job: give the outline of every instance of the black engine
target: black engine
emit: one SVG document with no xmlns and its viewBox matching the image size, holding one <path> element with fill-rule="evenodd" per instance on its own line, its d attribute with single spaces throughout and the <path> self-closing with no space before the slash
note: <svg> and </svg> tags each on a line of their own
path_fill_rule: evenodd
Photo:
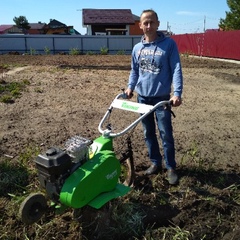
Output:
<svg viewBox="0 0 240 240">
<path fill-rule="evenodd" d="M 38 155 L 38 156 L 35 161 L 37 170 L 38 170 L 38 175 L 40 183 L 40 184 L 46 191 L 48 195 L 51 199 L 55 200 L 59 199 L 59 196 L 60 190 L 64 181 L 69 175 L 73 166 L 73 163 L 71 157 L 64 151 L 58 148 L 53 148 L 47 149 L 46 153 Z"/>
<path fill-rule="evenodd" d="M 46 191 L 48 196 L 54 201 L 58 201 L 59 197 L 59 194 L 64 183 L 66 178 L 88 159 L 88 148 L 92 141 L 86 139 L 79 136 L 76 136 L 69 139 L 66 143 L 66 151 L 59 148 L 55 147 L 50 148 L 43 154 L 38 155 L 35 161 L 41 187 L 43 187 Z"/>
</svg>

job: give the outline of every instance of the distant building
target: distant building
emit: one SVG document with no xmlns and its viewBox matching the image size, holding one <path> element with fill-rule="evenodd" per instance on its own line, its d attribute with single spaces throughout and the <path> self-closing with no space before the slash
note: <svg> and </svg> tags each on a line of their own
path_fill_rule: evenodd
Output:
<svg viewBox="0 0 240 240">
<path fill-rule="evenodd" d="M 76 31 L 73 27 L 74 26 L 67 26 L 66 24 L 62 23 L 61 22 L 54 19 L 50 19 L 50 22 L 46 25 L 44 27 L 44 33 L 47 34 L 62 34 L 60 35 L 66 34 L 70 35 L 77 34 L 79 35 L 80 33 Z"/>
<path fill-rule="evenodd" d="M 4 24 L 6 25 L 0 25 L 0 34 L 23 34 L 23 31 L 16 26 L 14 25 L 10 25 Z"/>
<path fill-rule="evenodd" d="M 20 28 L 15 25 L 0 25 L 0 34 L 44 34 L 44 29 L 43 29 L 46 24 L 44 23 L 39 22 L 37 23 L 30 23 L 29 26 L 30 27 L 29 29 L 24 31 L 24 30 Z"/>
<path fill-rule="evenodd" d="M 140 18 L 139 16 L 132 14 L 131 9 L 82 9 L 82 19 L 83 27 L 87 28 L 87 35 L 143 35 L 142 29 L 139 28 Z M 166 30 L 162 30 L 167 36 L 172 35 L 172 33 L 170 33 Z"/>
<path fill-rule="evenodd" d="M 0 25 L 0 34 L 4 34 L 8 33 L 9 29 L 14 25 Z"/>
<path fill-rule="evenodd" d="M 139 16 L 133 14 L 132 16 L 133 16 L 134 21 L 134 25 L 130 25 L 130 35 L 143 35 L 143 33 L 142 29 L 139 28 L 140 18 Z"/>
<path fill-rule="evenodd" d="M 69 29 L 66 24 L 62 23 L 61 22 L 54 19 L 50 19 L 50 21 L 44 28 L 44 33 L 47 34 L 69 34 Z"/>
<path fill-rule="evenodd" d="M 136 35 L 143 34 L 138 31 L 139 27 L 137 21 L 139 21 L 138 16 L 133 15 L 130 9 L 83 9 L 82 11 L 83 23 L 83 27 L 87 27 L 87 35 Z"/>
<path fill-rule="evenodd" d="M 217 32 L 222 30 L 220 29 L 206 29 L 205 33 L 206 32 Z"/>
<path fill-rule="evenodd" d="M 31 28 L 27 30 L 27 34 L 44 34 L 44 28 L 46 25 L 46 23 L 43 23 L 39 21 L 38 23 L 30 23 L 29 25 L 30 27 Z"/>
<path fill-rule="evenodd" d="M 29 27 L 31 27 L 27 30 L 24 30 L 20 28 L 19 28 L 15 25 L 0 25 L 0 34 L 31 34 L 29 35 L 38 34 L 66 34 L 70 35 L 77 34 L 81 34 L 72 27 L 74 26 L 68 26 L 54 19 L 51 19 L 49 23 L 49 24 L 44 23 L 40 22 L 36 23 L 29 23 Z"/>
</svg>

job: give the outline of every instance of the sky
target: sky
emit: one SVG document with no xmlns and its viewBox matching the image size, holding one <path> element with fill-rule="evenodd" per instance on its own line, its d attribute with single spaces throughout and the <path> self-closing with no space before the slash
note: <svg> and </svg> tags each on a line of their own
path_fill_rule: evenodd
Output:
<svg viewBox="0 0 240 240">
<path fill-rule="evenodd" d="M 101 9 L 131 9 L 132 13 L 140 17 L 142 11 L 146 9 L 153 9 L 158 13 L 160 24 L 159 30 L 171 30 L 174 34 L 195 33 L 200 33 L 208 29 L 217 29 L 220 18 L 226 19 L 226 12 L 230 11 L 226 0 L 167 0 L 163 1 L 151 0 L 122 0 L 118 1 L 110 0 L 58 0 L 9 0 L 3 1 L 0 2 L 0 25 L 7 24 L 14 24 L 13 19 L 14 17 L 25 16 L 29 23 L 36 23 L 40 21 L 47 24 L 50 22 L 50 19 L 55 19 L 69 26 L 73 26 L 77 31 L 84 35 L 87 29 L 82 27 L 82 9 L 86 8 Z"/>
</svg>

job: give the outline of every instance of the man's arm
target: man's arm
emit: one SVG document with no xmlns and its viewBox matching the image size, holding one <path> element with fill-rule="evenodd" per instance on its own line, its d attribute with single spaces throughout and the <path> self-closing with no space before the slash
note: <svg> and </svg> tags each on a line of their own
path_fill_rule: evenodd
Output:
<svg viewBox="0 0 240 240">
<path fill-rule="evenodd" d="M 129 77 L 128 86 L 127 90 L 124 92 L 127 94 L 128 98 L 131 98 L 133 96 L 133 92 L 138 80 L 139 76 L 139 68 L 138 61 L 135 56 L 134 52 L 135 52 L 133 48 L 131 63 L 131 69 Z"/>
<path fill-rule="evenodd" d="M 170 100 L 174 101 L 173 102 L 173 106 L 175 107 L 180 106 L 182 102 L 181 98 L 183 87 L 183 78 L 181 65 L 180 58 L 177 46 L 175 42 L 173 40 L 173 46 L 170 58 L 171 60 L 172 77 L 173 91 L 173 96 Z"/>
</svg>

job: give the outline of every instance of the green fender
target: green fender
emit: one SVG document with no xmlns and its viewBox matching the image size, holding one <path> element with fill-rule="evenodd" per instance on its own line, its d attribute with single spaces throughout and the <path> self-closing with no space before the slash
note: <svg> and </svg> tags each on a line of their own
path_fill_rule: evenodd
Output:
<svg viewBox="0 0 240 240">
<path fill-rule="evenodd" d="M 116 187 L 121 170 L 120 166 L 120 162 L 116 158 L 114 152 L 106 150 L 99 152 L 93 156 L 90 160 L 85 163 L 69 176 L 66 180 L 61 190 L 60 197 L 60 202 L 65 205 L 75 208 L 80 208 L 86 205 L 100 194 L 104 192 L 112 191 Z"/>
</svg>

